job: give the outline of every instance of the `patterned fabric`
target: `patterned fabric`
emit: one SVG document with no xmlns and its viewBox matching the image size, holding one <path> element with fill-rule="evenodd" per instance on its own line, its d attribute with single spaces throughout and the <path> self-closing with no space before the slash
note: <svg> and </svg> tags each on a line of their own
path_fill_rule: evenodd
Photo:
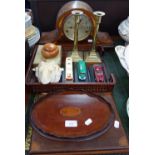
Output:
<svg viewBox="0 0 155 155">
<path fill-rule="evenodd" d="M 32 127 L 30 125 L 28 128 L 27 138 L 26 136 L 25 145 L 25 150 L 28 151 L 29 151 L 31 143 L 32 131 Z"/>
</svg>

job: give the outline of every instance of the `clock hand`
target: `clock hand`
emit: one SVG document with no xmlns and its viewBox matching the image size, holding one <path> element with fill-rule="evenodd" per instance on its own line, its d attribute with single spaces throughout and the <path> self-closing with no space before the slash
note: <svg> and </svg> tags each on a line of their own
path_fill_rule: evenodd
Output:
<svg viewBox="0 0 155 155">
<path fill-rule="evenodd" d="M 80 19 L 79 24 L 81 23 L 82 19 Z"/>
</svg>

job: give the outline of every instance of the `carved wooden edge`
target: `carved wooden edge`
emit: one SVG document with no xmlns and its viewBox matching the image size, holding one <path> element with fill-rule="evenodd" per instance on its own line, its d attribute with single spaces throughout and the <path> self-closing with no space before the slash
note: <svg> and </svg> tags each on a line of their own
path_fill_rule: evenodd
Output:
<svg viewBox="0 0 155 155">
<path fill-rule="evenodd" d="M 51 92 L 45 95 L 43 95 L 39 98 L 38 99 L 31 107 L 30 112 L 30 119 L 29 117 L 32 126 L 39 134 L 48 139 L 54 140 L 65 141 L 81 141 L 90 140 L 95 138 L 105 133 L 112 127 L 114 119 L 115 119 L 115 115 L 114 110 L 111 104 L 101 96 L 92 92 L 81 89 L 75 90 L 72 88 L 69 88 L 65 89 L 57 89 L 53 92 Z M 43 101 L 47 98 L 67 91 L 71 93 L 76 92 L 81 92 L 83 94 L 87 94 L 88 96 L 97 98 L 98 100 L 102 102 L 104 101 L 109 108 L 111 112 L 111 116 L 109 120 L 106 124 L 105 127 L 98 131 L 94 133 L 91 133 L 91 134 L 84 137 L 70 138 L 66 137 L 58 137 L 54 135 L 47 133 L 43 131 L 35 125 L 32 118 L 31 117 L 32 112 L 35 107 L 38 104 Z"/>
<path fill-rule="evenodd" d="M 106 150 L 102 151 L 104 150 L 99 150 L 95 151 L 97 150 L 84 151 L 80 152 L 82 151 L 76 152 L 58 152 L 60 153 L 56 152 L 50 153 L 51 152 L 43 153 L 43 154 L 39 152 L 37 154 L 35 153 L 31 153 L 30 151 L 30 155 L 105 155 L 103 154 L 108 155 L 129 155 L 129 148 L 122 148 L 124 149 Z"/>
<path fill-rule="evenodd" d="M 36 45 L 33 49 L 32 55 L 31 58 L 26 75 L 25 79 L 25 83 L 28 91 L 33 92 L 38 92 L 36 93 L 42 92 L 46 92 L 55 91 L 57 89 L 63 88 L 65 89 L 70 88 L 70 87 L 75 89 L 76 90 L 81 88 L 82 89 L 93 92 L 112 92 L 113 88 L 116 83 L 116 80 L 112 72 L 110 75 L 110 81 L 108 82 L 99 83 L 95 82 L 89 82 L 81 83 L 83 82 L 67 83 L 55 83 L 44 85 L 38 82 L 30 82 L 31 75 L 33 71 L 32 72 L 34 58 L 37 51 L 37 49 L 39 45 Z"/>
</svg>

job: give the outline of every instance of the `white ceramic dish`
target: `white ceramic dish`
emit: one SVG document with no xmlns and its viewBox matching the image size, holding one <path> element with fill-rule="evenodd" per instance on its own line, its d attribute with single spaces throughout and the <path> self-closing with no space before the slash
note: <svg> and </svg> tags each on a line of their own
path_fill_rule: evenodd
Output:
<svg viewBox="0 0 155 155">
<path fill-rule="evenodd" d="M 115 47 L 115 51 L 119 59 L 121 64 L 129 74 L 129 46 L 125 46 L 127 47 L 119 45 Z"/>
<path fill-rule="evenodd" d="M 125 47 L 126 46 L 124 46 L 119 45 L 115 47 L 115 51 L 119 59 L 121 64 L 123 67 L 128 73 L 129 75 L 129 45 Z M 126 111 L 128 116 L 129 116 L 129 97 L 126 103 Z"/>
<path fill-rule="evenodd" d="M 122 38 L 123 39 L 127 42 L 129 42 L 129 16 L 128 18 L 122 21 L 118 27 L 118 31 L 119 33 Z"/>
<path fill-rule="evenodd" d="M 36 32 L 32 37 L 28 39 L 29 46 L 31 47 L 36 43 L 37 43 L 40 38 L 40 33 L 38 29 L 39 28 L 36 28 Z"/>
<path fill-rule="evenodd" d="M 25 15 L 25 29 L 30 28 L 28 27 L 32 26 L 32 23 L 31 16 L 29 16 L 26 12 Z"/>
<path fill-rule="evenodd" d="M 127 114 L 129 117 L 129 97 L 126 104 L 126 108 Z"/>
</svg>

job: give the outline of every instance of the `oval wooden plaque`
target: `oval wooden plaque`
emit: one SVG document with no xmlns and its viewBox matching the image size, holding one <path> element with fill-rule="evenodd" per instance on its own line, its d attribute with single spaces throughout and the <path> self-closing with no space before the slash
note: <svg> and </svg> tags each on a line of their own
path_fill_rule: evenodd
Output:
<svg viewBox="0 0 155 155">
<path fill-rule="evenodd" d="M 40 99 L 32 106 L 30 114 L 30 120 L 32 125 L 34 129 L 42 135 L 48 138 L 54 139 L 65 140 L 86 140 L 91 139 L 105 133 L 113 125 L 114 119 L 114 113 L 112 108 L 110 104 L 101 97 L 96 95 L 92 93 L 88 93 L 83 91 L 77 91 L 69 90 L 67 91 L 60 91 L 53 94 L 49 94 L 45 96 Z"/>
</svg>

